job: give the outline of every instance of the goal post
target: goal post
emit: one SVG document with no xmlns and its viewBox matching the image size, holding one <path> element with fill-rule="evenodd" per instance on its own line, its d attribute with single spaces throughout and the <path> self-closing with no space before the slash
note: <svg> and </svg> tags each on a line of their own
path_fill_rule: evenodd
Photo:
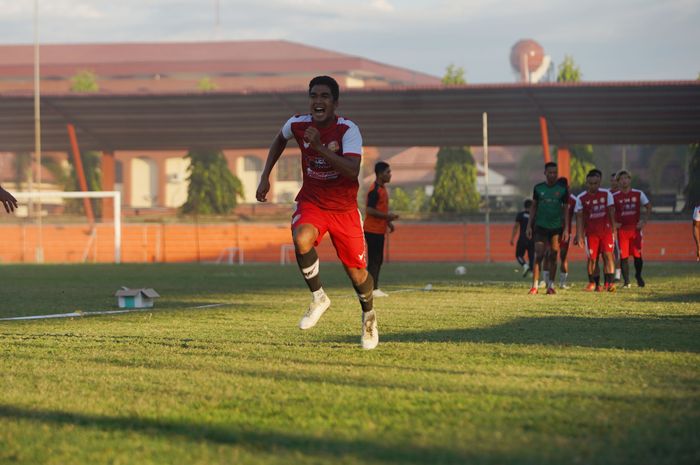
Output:
<svg viewBox="0 0 700 465">
<path fill-rule="evenodd" d="M 20 203 L 23 201 L 32 201 L 42 199 L 56 199 L 60 201 L 64 199 L 113 199 L 114 259 L 114 263 L 121 263 L 121 249 L 122 239 L 121 216 L 121 194 L 117 191 L 86 191 L 88 192 L 79 191 L 75 192 L 71 191 L 43 191 L 39 192 L 14 192 L 13 195 Z"/>
</svg>

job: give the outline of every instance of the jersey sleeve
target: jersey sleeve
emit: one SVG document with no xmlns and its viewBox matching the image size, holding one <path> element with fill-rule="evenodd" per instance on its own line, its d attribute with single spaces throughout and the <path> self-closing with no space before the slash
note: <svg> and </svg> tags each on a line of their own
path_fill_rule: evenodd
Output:
<svg viewBox="0 0 700 465">
<path fill-rule="evenodd" d="M 606 206 L 614 206 L 614 202 L 613 195 L 609 192 L 611 191 L 607 191 L 607 197 Z"/>
<path fill-rule="evenodd" d="M 640 202 L 642 206 L 647 206 L 645 205 L 649 204 L 649 200 L 645 193 L 642 191 L 640 191 Z"/>
<path fill-rule="evenodd" d="M 283 136 L 286 140 L 290 140 L 293 136 L 292 130 L 291 127 L 294 117 L 291 117 L 283 126 L 281 130 L 281 132 Z"/>
<path fill-rule="evenodd" d="M 355 156 L 360 157 L 362 154 L 362 138 L 359 129 L 356 124 L 351 124 L 345 132 L 342 139 L 343 155 L 350 156 Z"/>
<path fill-rule="evenodd" d="M 696 221 L 700 221 L 700 206 L 698 206 L 694 209 L 693 216 L 693 220 Z"/>
<path fill-rule="evenodd" d="M 375 183 L 372 190 L 368 193 L 367 200 L 367 207 L 376 208 L 377 205 L 379 200 L 379 195 L 378 190 Z"/>
<path fill-rule="evenodd" d="M 582 202 L 580 198 L 581 197 L 576 197 L 575 202 L 574 212 L 577 213 L 582 211 L 583 209 Z"/>
<path fill-rule="evenodd" d="M 568 203 L 569 195 L 569 191 L 570 190 L 566 189 L 563 196 L 561 197 L 561 201 L 563 205 L 567 205 Z"/>
<path fill-rule="evenodd" d="M 519 223 L 518 224 L 522 221 L 524 216 L 524 212 L 520 212 L 516 215 L 515 222 L 515 223 Z"/>
<path fill-rule="evenodd" d="M 536 185 L 533 189 L 533 191 L 532 198 L 534 202 L 539 202 L 537 190 L 537 186 Z"/>
</svg>

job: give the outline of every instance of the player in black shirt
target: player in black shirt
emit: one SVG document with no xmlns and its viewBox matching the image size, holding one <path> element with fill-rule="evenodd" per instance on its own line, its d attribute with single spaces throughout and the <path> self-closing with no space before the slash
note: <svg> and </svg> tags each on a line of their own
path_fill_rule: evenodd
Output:
<svg viewBox="0 0 700 465">
<path fill-rule="evenodd" d="M 510 245 L 514 245 L 515 236 L 518 234 L 518 238 L 515 253 L 516 259 L 523 269 L 523 277 L 533 269 L 534 253 L 534 241 L 527 238 L 526 233 L 530 212 L 530 208 L 532 204 L 532 200 L 528 199 L 524 203 L 524 210 L 518 213 L 516 216 L 511 236 Z M 524 259 L 526 251 L 528 255 L 528 263 Z"/>
</svg>

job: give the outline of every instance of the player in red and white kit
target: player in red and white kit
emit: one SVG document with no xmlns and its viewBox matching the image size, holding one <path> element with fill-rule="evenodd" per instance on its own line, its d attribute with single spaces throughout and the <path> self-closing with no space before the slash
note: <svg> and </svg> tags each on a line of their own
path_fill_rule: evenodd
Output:
<svg viewBox="0 0 700 465">
<path fill-rule="evenodd" d="M 627 170 L 617 172 L 617 179 L 620 189 L 613 194 L 615 206 L 615 218 L 618 235 L 618 243 L 620 251 L 620 263 L 624 281 L 623 288 L 630 288 L 628 259 L 631 254 L 634 258 L 635 277 L 639 287 L 645 287 L 645 282 L 642 276 L 643 261 L 642 256 L 642 244 L 643 228 L 647 224 L 651 211 L 651 204 L 644 192 L 631 188 L 631 175 Z"/>
<path fill-rule="evenodd" d="M 588 267 L 589 283 L 586 289 L 593 290 L 596 286 L 593 275 L 598 253 L 602 253 L 604 260 L 604 271 L 605 289 L 613 293 L 616 289 L 613 279 L 614 273 L 614 262 L 613 255 L 615 227 L 614 218 L 614 205 L 613 198 L 608 190 L 600 189 L 600 185 L 602 174 L 599 170 L 595 169 L 587 173 L 586 184 L 586 190 L 578 196 L 575 209 L 577 216 L 577 240 L 580 247 L 585 246 L 588 259 Z"/>
<path fill-rule="evenodd" d="M 314 327 L 331 303 L 322 287 L 319 274 L 319 259 L 315 248 L 327 231 L 358 296 L 362 310 L 362 348 L 373 349 L 378 345 L 377 319 L 373 306 L 373 280 L 366 268 L 366 248 L 360 213 L 357 206 L 358 180 L 362 150 L 362 138 L 358 127 L 351 121 L 336 115 L 339 97 L 339 87 L 336 81 L 328 76 L 317 76 L 309 82 L 309 114 L 292 116 L 283 126 L 272 143 L 256 194 L 257 201 L 264 202 L 270 189 L 269 177 L 272 169 L 281 155 L 289 140 L 295 139 L 301 149 L 303 176 L 303 184 L 296 198 L 297 206 L 292 216 L 291 225 L 297 261 L 303 276 L 312 294 L 312 300 L 299 325 L 302 330 Z"/>
</svg>

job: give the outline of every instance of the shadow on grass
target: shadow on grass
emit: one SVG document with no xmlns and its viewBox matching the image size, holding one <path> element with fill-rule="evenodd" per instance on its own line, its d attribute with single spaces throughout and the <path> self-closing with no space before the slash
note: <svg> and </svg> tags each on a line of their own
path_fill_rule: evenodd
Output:
<svg viewBox="0 0 700 465">
<path fill-rule="evenodd" d="M 658 302 L 681 303 L 694 303 L 698 304 L 700 301 L 700 292 L 688 292 L 686 293 L 672 293 L 666 294 L 656 293 L 646 296 L 640 296 L 640 300 L 643 300 L 647 302 Z"/>
<path fill-rule="evenodd" d="M 381 342 L 435 342 L 439 343 L 458 342 L 520 344 L 536 344 L 634 350 L 649 350 L 679 352 L 700 352 L 700 316 L 672 316 L 657 318 L 584 318 L 561 316 L 555 317 L 519 318 L 496 326 L 481 328 L 467 328 L 441 329 L 413 332 L 389 333 L 380 333 Z M 355 338 L 343 338 L 343 342 L 352 342 Z"/>
<path fill-rule="evenodd" d="M 465 463 L 471 458 L 464 452 L 438 447 L 423 447 L 404 444 L 392 446 L 381 442 L 362 439 L 357 440 L 245 430 L 235 426 L 219 426 L 200 424 L 194 422 L 126 417 L 104 416 L 47 410 L 28 409 L 7 405 L 0 405 L 0 418 L 11 420 L 28 420 L 60 426 L 75 426 L 117 431 L 136 432 L 157 437 L 183 438 L 192 441 L 205 441 L 222 445 L 240 446 L 256 451 L 271 453 L 285 451 L 297 454 L 304 454 L 332 462 L 332 457 L 347 456 L 354 457 L 361 461 L 408 464 L 433 463 Z"/>
</svg>

